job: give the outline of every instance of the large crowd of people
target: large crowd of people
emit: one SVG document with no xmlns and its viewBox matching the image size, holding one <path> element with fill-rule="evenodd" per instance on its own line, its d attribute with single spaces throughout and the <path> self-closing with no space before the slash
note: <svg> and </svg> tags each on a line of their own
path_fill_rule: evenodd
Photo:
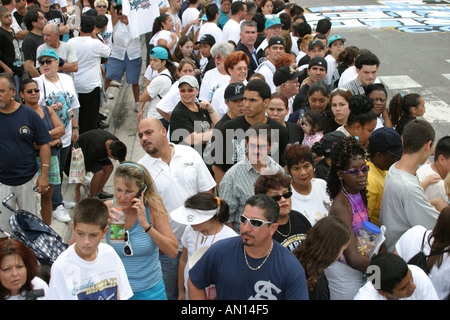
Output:
<svg viewBox="0 0 450 320">
<path fill-rule="evenodd" d="M 121 1 L 98 0 L 54 1 L 1 0 L 0 13 L 0 177 L 0 200 L 14 192 L 13 206 L 39 215 L 48 226 L 54 219 L 71 224 L 72 234 L 68 248 L 45 270 L 31 249 L 20 241 L 9 237 L 11 212 L 0 213 L 0 299 L 27 300 L 31 293 L 42 292 L 37 299 L 234 300 L 344 300 L 450 299 L 450 201 L 450 136 L 437 137 L 432 125 L 423 118 L 427 101 L 419 93 L 397 93 L 390 98 L 377 74 L 381 64 L 373 48 L 359 48 L 333 30 L 329 19 L 321 19 L 312 28 L 298 3 L 275 0 L 161 0 L 150 32 L 135 37 Z M 145 155 L 140 159 L 128 159 L 127 146 L 109 131 L 100 107 L 106 99 L 115 99 L 109 87 L 124 80 L 131 86 L 134 102 L 130 109 L 136 113 L 138 138 Z M 62 197 L 62 179 L 72 179 L 70 168 L 71 149 L 82 149 L 87 180 L 76 182 L 74 203 Z M 422 268 L 411 260 L 422 252 L 427 260 Z M 104 187 L 110 176 L 114 182 L 114 193 L 105 192 Z M 80 185 L 90 184 L 89 195 L 81 196 Z M 122 222 L 122 239 L 112 229 Z M 143 92 L 140 87 L 141 70 L 145 70 Z"/>
</svg>

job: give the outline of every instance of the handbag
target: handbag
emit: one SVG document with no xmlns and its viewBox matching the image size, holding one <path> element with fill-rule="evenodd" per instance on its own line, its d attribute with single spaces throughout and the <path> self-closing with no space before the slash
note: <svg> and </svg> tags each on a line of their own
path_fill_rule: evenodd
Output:
<svg viewBox="0 0 450 320">
<path fill-rule="evenodd" d="M 82 183 L 85 177 L 86 173 L 84 158 L 84 156 L 81 148 L 78 144 L 78 142 L 75 142 L 72 148 L 71 159 L 70 163 L 69 176 L 68 183 Z"/>
<path fill-rule="evenodd" d="M 423 238 L 421 248 L 421 250 L 408 261 L 408 264 L 412 264 L 417 266 L 421 268 L 426 274 L 429 274 L 429 271 L 427 267 L 427 260 L 428 258 L 433 256 L 442 254 L 446 252 L 448 252 L 448 250 L 446 250 L 438 252 L 433 252 L 426 256 L 423 252 L 425 240 L 426 233 L 425 231 Z"/>
</svg>

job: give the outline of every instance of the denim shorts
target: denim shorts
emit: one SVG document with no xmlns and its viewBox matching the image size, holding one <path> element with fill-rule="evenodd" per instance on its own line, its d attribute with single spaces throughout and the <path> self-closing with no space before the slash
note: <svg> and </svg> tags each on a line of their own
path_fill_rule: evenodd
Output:
<svg viewBox="0 0 450 320">
<path fill-rule="evenodd" d="M 108 60 L 105 78 L 116 81 L 120 82 L 125 72 L 126 74 L 126 82 L 131 85 L 139 83 L 139 78 L 141 70 L 142 64 L 142 57 L 133 60 L 129 60 L 126 53 L 124 60 L 120 60 L 115 58 L 110 57 Z"/>
</svg>

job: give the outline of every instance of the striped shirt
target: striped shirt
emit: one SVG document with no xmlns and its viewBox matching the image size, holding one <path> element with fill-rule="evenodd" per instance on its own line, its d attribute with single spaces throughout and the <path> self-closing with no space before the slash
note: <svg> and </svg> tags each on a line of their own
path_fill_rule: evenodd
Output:
<svg viewBox="0 0 450 320">
<path fill-rule="evenodd" d="M 138 222 L 129 231 L 129 239 L 133 253 L 133 256 L 126 256 L 123 251 L 125 243 L 110 243 L 109 232 L 107 236 L 107 241 L 115 250 L 117 252 L 123 263 L 133 292 L 138 292 L 150 289 L 161 281 L 162 277 L 162 273 L 159 258 L 159 249 L 150 236 L 150 235 L 145 232 Z M 146 213 L 148 221 L 150 221 L 148 207 L 146 207 Z"/>
</svg>

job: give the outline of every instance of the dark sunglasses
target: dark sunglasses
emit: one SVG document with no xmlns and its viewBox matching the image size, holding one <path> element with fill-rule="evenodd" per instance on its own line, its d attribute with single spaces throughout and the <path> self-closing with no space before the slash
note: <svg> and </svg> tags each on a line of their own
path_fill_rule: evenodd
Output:
<svg viewBox="0 0 450 320">
<path fill-rule="evenodd" d="M 40 91 L 41 90 L 37 88 L 35 89 L 31 89 L 24 91 L 28 94 L 31 94 L 34 90 L 34 93 L 39 93 Z"/>
<path fill-rule="evenodd" d="M 369 172 L 370 168 L 368 165 L 365 165 L 360 168 L 354 168 L 347 170 L 342 170 L 340 171 L 351 176 L 356 176 L 360 171 L 363 174 L 365 174 Z"/>
<path fill-rule="evenodd" d="M 107 8 L 107 6 L 105 5 L 98 5 L 95 7 L 100 8 Z"/>
<path fill-rule="evenodd" d="M 40 62 L 39 63 L 40 65 L 51 64 L 54 60 L 50 58 L 47 59 L 38 61 Z"/>
<path fill-rule="evenodd" d="M 129 240 L 129 231 L 125 229 L 124 238 L 125 245 L 123 249 L 123 253 L 127 256 L 133 256 L 133 252 L 130 241 Z"/>
<path fill-rule="evenodd" d="M 277 195 L 271 196 L 271 198 L 278 202 L 279 201 L 280 201 L 283 196 L 284 199 L 288 199 L 292 196 L 292 192 L 288 191 L 290 192 L 287 192 L 281 195 Z"/>
<path fill-rule="evenodd" d="M 245 215 L 241 214 L 240 217 L 240 223 L 242 224 L 246 224 L 244 223 L 249 222 L 252 227 L 261 228 L 263 225 L 268 224 L 272 224 L 272 222 L 266 221 L 261 220 L 256 218 L 247 218 Z"/>
</svg>

